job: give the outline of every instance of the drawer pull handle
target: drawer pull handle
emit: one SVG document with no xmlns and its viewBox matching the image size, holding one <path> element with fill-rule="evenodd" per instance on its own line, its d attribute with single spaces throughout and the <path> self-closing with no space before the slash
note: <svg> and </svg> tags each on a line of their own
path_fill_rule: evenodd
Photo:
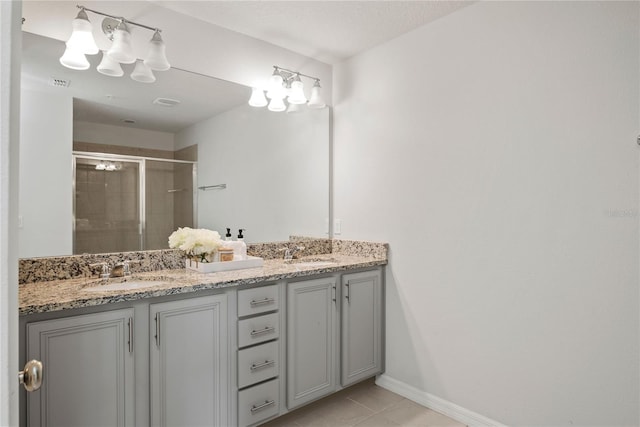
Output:
<svg viewBox="0 0 640 427">
<path fill-rule="evenodd" d="M 252 405 L 251 410 L 252 413 L 254 413 L 264 409 L 270 406 L 275 404 L 275 400 L 265 400 L 265 402 L 259 405 Z"/>
<path fill-rule="evenodd" d="M 251 300 L 250 302 L 250 306 L 254 307 L 256 306 L 274 303 L 276 299 L 272 298 L 267 298 L 269 297 L 259 300 Z"/>
<path fill-rule="evenodd" d="M 266 328 L 259 330 L 252 330 L 250 334 L 252 336 L 257 336 L 262 334 L 274 332 L 275 331 L 275 327 L 267 326 L 264 327 Z"/>
<path fill-rule="evenodd" d="M 250 370 L 253 371 L 261 369 L 266 367 L 271 366 L 275 364 L 275 360 L 267 360 L 264 362 L 255 364 L 255 363 L 251 365 Z"/>
</svg>

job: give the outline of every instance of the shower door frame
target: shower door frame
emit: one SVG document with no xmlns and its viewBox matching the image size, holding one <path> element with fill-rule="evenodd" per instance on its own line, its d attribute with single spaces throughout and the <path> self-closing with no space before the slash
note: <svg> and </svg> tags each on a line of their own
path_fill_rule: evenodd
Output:
<svg viewBox="0 0 640 427">
<path fill-rule="evenodd" d="M 73 196 L 72 215 L 72 248 L 73 254 L 76 254 L 76 159 L 103 160 L 114 162 L 123 162 L 138 163 L 139 171 L 139 180 L 138 184 L 139 200 L 139 221 L 138 230 L 140 251 L 147 250 L 145 238 L 146 234 L 146 161 L 153 161 L 188 164 L 192 164 L 192 181 L 193 227 L 197 229 L 197 162 L 193 161 L 159 158 L 143 156 L 123 155 L 108 153 L 85 152 L 81 151 L 72 151 L 72 192 Z"/>
</svg>

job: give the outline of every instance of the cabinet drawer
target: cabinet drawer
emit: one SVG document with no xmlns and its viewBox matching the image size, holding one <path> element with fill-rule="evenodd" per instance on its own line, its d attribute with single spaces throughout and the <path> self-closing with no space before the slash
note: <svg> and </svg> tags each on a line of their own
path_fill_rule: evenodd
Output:
<svg viewBox="0 0 640 427">
<path fill-rule="evenodd" d="M 273 380 L 239 392 L 238 401 L 238 418 L 240 426 L 246 426 L 251 425 L 278 414 L 279 410 L 279 382 L 277 378 Z"/>
<path fill-rule="evenodd" d="M 278 376 L 279 369 L 278 364 L 278 342 L 276 341 L 238 351 L 238 387 L 242 388 L 270 378 Z"/>
<path fill-rule="evenodd" d="M 238 292 L 238 316 L 242 317 L 244 316 L 262 313 L 264 312 L 278 310 L 279 302 L 277 285 L 270 285 L 251 289 L 242 290 Z"/>
<path fill-rule="evenodd" d="M 238 345 L 240 348 L 259 343 L 274 339 L 279 337 L 279 313 L 272 313 L 274 314 L 265 315 L 253 318 L 241 320 L 238 323 Z"/>
</svg>

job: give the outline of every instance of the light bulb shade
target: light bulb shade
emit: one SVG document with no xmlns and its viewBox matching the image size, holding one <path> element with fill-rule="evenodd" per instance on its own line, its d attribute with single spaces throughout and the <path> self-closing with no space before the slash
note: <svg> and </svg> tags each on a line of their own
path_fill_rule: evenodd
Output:
<svg viewBox="0 0 640 427">
<path fill-rule="evenodd" d="M 76 70 L 85 70 L 89 68 L 90 64 L 85 56 L 82 52 L 75 49 L 69 46 L 68 45 L 62 56 L 59 60 L 62 65 L 68 68 Z"/>
<path fill-rule="evenodd" d="M 282 76 L 278 74 L 273 74 L 270 79 L 266 96 L 269 98 L 282 98 L 284 95 L 283 80 Z"/>
<path fill-rule="evenodd" d="M 120 63 L 129 64 L 136 62 L 136 57 L 133 51 L 131 40 L 131 35 L 125 25 L 121 24 L 113 31 L 113 43 L 110 49 L 108 50 L 107 55 L 114 60 Z"/>
<path fill-rule="evenodd" d="M 279 97 L 274 97 L 276 98 L 272 98 L 268 106 L 268 110 L 272 111 L 277 112 L 285 111 L 286 107 L 284 103 L 283 98 Z"/>
<path fill-rule="evenodd" d="M 170 69 L 170 64 L 167 59 L 165 53 L 166 47 L 159 32 L 157 30 L 153 36 L 150 42 L 149 48 L 144 64 L 148 67 L 153 70 L 160 71 L 164 71 Z"/>
<path fill-rule="evenodd" d="M 282 87 L 283 79 L 283 77 L 279 74 L 274 73 L 270 78 L 269 84 L 271 88 L 269 89 Z"/>
<path fill-rule="evenodd" d="M 267 100 L 266 98 L 263 90 L 259 88 L 252 88 L 252 93 L 249 101 L 249 105 L 253 107 L 262 107 L 267 106 Z"/>
<path fill-rule="evenodd" d="M 311 96 L 307 105 L 309 108 L 320 109 L 325 107 L 326 105 L 321 95 L 320 85 L 317 81 L 311 91 Z"/>
<path fill-rule="evenodd" d="M 93 28 L 91 23 L 89 21 L 86 13 L 83 8 L 72 22 L 73 31 L 69 39 L 66 43 L 68 47 L 70 47 L 76 51 L 85 54 L 93 55 L 98 53 L 99 49 L 94 40 L 92 32 Z"/>
<path fill-rule="evenodd" d="M 135 68 L 130 77 L 134 80 L 139 82 L 146 83 L 152 83 L 156 81 L 156 79 L 151 70 L 141 61 L 137 61 Z"/>
<path fill-rule="evenodd" d="M 124 71 L 118 62 L 109 57 L 105 52 L 103 52 L 101 61 L 97 68 L 97 71 L 105 75 L 115 77 L 120 77 L 124 75 Z"/>
<path fill-rule="evenodd" d="M 307 100 L 304 93 L 303 87 L 303 83 L 299 80 L 291 82 L 291 91 L 288 97 L 289 103 L 294 104 L 306 104 Z"/>
</svg>

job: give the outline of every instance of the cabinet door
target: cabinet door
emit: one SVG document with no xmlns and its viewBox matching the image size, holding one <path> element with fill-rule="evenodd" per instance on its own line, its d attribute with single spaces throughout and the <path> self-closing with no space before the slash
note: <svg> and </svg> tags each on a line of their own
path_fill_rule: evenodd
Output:
<svg viewBox="0 0 640 427">
<path fill-rule="evenodd" d="M 336 389 L 336 367 L 337 336 L 336 283 L 335 278 L 331 277 L 288 284 L 287 313 L 287 380 L 288 408 L 293 408 L 330 393 Z"/>
<path fill-rule="evenodd" d="M 135 420 L 134 409 L 134 361 L 131 331 L 133 326 L 133 309 L 123 309 L 103 313 L 84 315 L 27 324 L 27 359 L 41 359 L 45 368 L 42 389 L 27 395 L 28 416 L 27 420 L 28 426 L 134 426 Z"/>
<path fill-rule="evenodd" d="M 342 340 L 341 363 L 342 367 L 341 378 L 342 385 L 346 386 L 381 372 L 382 368 L 382 348 L 381 344 L 382 330 L 382 294 L 381 275 L 380 270 L 359 273 L 347 274 L 342 277 Z"/>
<path fill-rule="evenodd" d="M 228 392 L 227 365 L 227 306 L 226 295 L 209 296 L 150 305 L 150 321 L 152 333 L 150 350 L 151 424 L 155 426 L 227 426 L 227 405 L 226 401 Z"/>
</svg>

